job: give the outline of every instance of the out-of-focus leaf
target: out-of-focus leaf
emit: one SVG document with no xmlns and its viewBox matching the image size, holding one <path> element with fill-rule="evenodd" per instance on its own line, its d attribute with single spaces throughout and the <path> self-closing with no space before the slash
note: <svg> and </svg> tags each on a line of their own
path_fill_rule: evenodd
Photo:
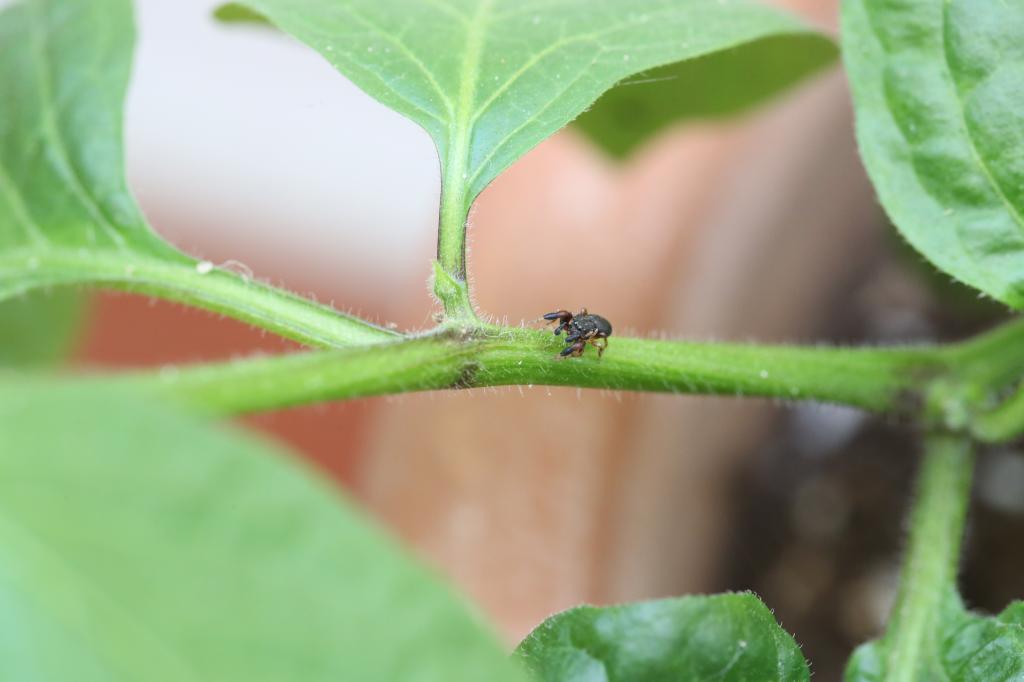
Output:
<svg viewBox="0 0 1024 682">
<path fill-rule="evenodd" d="M 943 271 L 1016 308 L 1024 307 L 1024 4 L 1018 0 L 985 2 L 972 0 L 849 0 L 843 2 L 843 42 L 845 59 L 853 92 L 861 154 L 885 210 L 911 244 Z"/>
<path fill-rule="evenodd" d="M 769 610 L 753 594 L 725 594 L 712 596 L 694 596 L 604 608 L 581 607 L 553 616 L 531 633 L 517 648 L 516 655 L 539 682 L 674 682 L 678 680 L 714 680 L 722 682 L 796 682 L 809 679 L 809 671 L 796 643 L 776 622 Z"/>
<path fill-rule="evenodd" d="M 264 443 L 151 403 L 137 395 L 98 386 L 5 380 L 0 385 L 0 679 L 22 682 L 195 681 L 241 682 L 320 681 L 514 682 L 522 677 L 497 644 L 439 581 L 418 566 L 329 487 Z"/>
</svg>

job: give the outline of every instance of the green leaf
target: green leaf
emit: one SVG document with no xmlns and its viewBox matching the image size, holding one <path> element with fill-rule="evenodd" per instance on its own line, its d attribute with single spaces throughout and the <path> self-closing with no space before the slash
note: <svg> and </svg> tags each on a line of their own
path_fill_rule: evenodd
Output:
<svg viewBox="0 0 1024 682">
<path fill-rule="evenodd" d="M 625 156 L 654 133 L 682 119 L 708 119 L 734 115 L 776 93 L 835 60 L 836 45 L 813 34 L 786 34 L 770 37 L 694 59 L 653 69 L 626 80 L 607 92 L 573 124 L 614 156 Z"/>
<path fill-rule="evenodd" d="M 443 178 L 439 259 L 446 270 L 464 281 L 464 226 L 470 203 L 495 176 L 539 142 L 570 122 L 617 82 L 635 74 L 771 36 L 805 34 L 807 29 L 793 17 L 746 0 L 560 0 L 533 4 L 503 0 L 434 0 L 412 3 L 402 0 L 247 0 L 243 3 L 313 48 L 364 91 L 424 127 L 438 147 Z"/>
<path fill-rule="evenodd" d="M 74 292 L 39 292 L 31 295 L 0 302 L 0 367 L 46 367 L 57 363 L 66 357 L 79 333 L 86 312 L 83 297 Z"/>
<path fill-rule="evenodd" d="M 327 485 L 256 439 L 206 424 L 128 392 L 52 382 L 3 382 L 0 386 L 0 679 L 30 682 L 152 681 L 361 681 L 513 682 L 522 678 L 494 640 L 436 578 L 410 560 Z"/>
<path fill-rule="evenodd" d="M 548 619 L 519 645 L 515 654 L 539 682 L 652 682 L 684 680 L 715 680 L 719 682 L 793 682 L 810 679 L 808 668 L 794 640 L 778 626 L 769 610 L 752 593 L 687 597 L 604 608 L 582 607 L 570 610 Z"/>
<path fill-rule="evenodd" d="M 1024 4 L 1018 1 L 928 0 L 849 0 L 843 3 L 843 49 L 854 97 L 861 154 L 882 203 L 894 223 L 913 246 L 943 271 L 1016 308 L 1024 307 Z"/>
<path fill-rule="evenodd" d="M 895 669 L 891 664 L 892 643 L 887 638 L 858 647 L 847 668 L 845 678 L 846 682 L 887 682 L 893 680 L 942 680 L 950 682 L 1018 682 L 1024 679 L 1024 603 L 1018 602 L 1010 606 L 999 617 L 985 617 L 965 611 L 955 593 L 949 592 L 938 622 L 932 627 L 919 655 L 919 667 L 914 670 Z"/>
<path fill-rule="evenodd" d="M 134 31 L 130 0 L 28 0 L 0 12 L 0 81 L 5 95 L 0 100 L 0 301 L 34 289 L 68 284 L 91 283 L 161 296 L 213 309 L 312 345 L 332 346 L 392 339 L 395 335 L 292 295 L 258 284 L 208 263 L 199 263 L 175 250 L 149 229 L 123 179 L 122 107 L 130 69 Z"/>
</svg>

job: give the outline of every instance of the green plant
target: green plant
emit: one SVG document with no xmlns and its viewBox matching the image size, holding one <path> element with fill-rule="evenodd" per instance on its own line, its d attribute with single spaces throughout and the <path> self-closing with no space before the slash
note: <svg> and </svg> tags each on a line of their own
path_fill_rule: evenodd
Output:
<svg viewBox="0 0 1024 682">
<path fill-rule="evenodd" d="M 252 0 L 220 10 L 223 19 L 268 21 L 309 45 L 366 92 L 421 125 L 436 142 L 444 176 L 433 291 L 444 311 L 435 330 L 415 335 L 400 334 L 187 257 L 160 240 L 147 226 L 124 184 L 120 111 L 131 63 L 133 25 L 130 0 L 25 0 L 0 13 L 0 299 L 44 289 L 78 284 L 137 292 L 208 308 L 320 349 L 299 354 L 128 375 L 54 379 L 24 369 L 57 353 L 63 327 L 72 327 L 73 303 L 5 303 L 3 336 L 0 410 L 0 674 L 15 680 L 206 679 L 502 680 L 809 679 L 808 667 L 793 641 L 753 595 L 724 595 L 566 612 L 544 623 L 508 661 L 471 613 L 333 494 L 267 446 L 189 414 L 230 415 L 316 401 L 410 391 L 532 383 L 682 393 L 722 393 L 841 403 L 913 420 L 927 436 L 899 598 L 885 636 L 859 649 L 846 672 L 849 680 L 1010 680 L 1024 676 L 1024 606 L 1017 602 L 995 619 L 966 612 L 956 592 L 955 577 L 975 449 L 1024 433 L 1024 325 L 1018 320 L 958 345 L 872 349 L 684 343 L 616 337 L 606 356 L 555 361 L 560 341 L 546 333 L 485 323 L 472 306 L 464 258 L 466 214 L 481 189 L 525 151 L 570 122 L 614 153 L 623 154 L 646 135 L 679 117 L 732 112 L 832 61 L 835 48 L 788 16 L 742 0 L 569 0 L 531 5 L 491 0 Z M 888 214 L 911 244 L 942 270 L 1016 309 L 1024 304 L 1024 4 L 1016 0 L 844 0 L 843 39 L 864 161 Z M 652 104 L 627 129 L 618 124 L 622 109 L 636 103 L 613 86 L 625 78 L 648 71 L 674 76 L 646 90 Z M 732 88 L 724 98 L 699 84 L 737 79 L 755 67 L 764 74 L 757 89 Z M 406 31 L 410 21 L 431 31 Z"/>
</svg>

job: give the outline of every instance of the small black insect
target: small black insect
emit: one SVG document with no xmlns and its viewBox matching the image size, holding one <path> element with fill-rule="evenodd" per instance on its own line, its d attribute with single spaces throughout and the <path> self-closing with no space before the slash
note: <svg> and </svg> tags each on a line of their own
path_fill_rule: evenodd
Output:
<svg viewBox="0 0 1024 682">
<path fill-rule="evenodd" d="M 607 347 L 608 343 L 607 339 L 612 333 L 612 326 L 606 319 L 598 315 L 589 314 L 585 308 L 575 315 L 566 310 L 560 310 L 546 314 L 542 318 L 551 322 L 559 322 L 553 334 L 560 335 L 564 330 L 566 334 L 565 340 L 567 347 L 561 351 L 560 356 L 580 357 L 588 343 L 597 348 L 599 359 Z"/>
</svg>

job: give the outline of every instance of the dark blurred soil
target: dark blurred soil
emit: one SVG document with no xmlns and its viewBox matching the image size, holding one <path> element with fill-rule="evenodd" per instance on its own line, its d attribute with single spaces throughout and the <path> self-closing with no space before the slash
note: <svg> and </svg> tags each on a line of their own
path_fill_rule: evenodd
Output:
<svg viewBox="0 0 1024 682">
<path fill-rule="evenodd" d="M 911 426 L 870 417 L 846 408 L 799 406 L 785 412 L 779 435 L 767 443 L 735 480 L 735 526 L 719 590 L 753 589 L 771 606 L 784 627 L 796 637 L 812 666 L 814 682 L 840 681 L 846 659 L 857 644 L 877 635 L 884 623 L 898 587 L 900 552 L 905 540 L 905 521 L 919 458 L 919 439 Z M 995 325 L 1006 315 L 1003 308 L 931 272 L 896 245 L 859 278 L 846 300 L 836 302 L 837 313 L 827 336 L 840 343 L 874 344 L 911 341 L 960 339 Z M 1024 597 L 1024 454 L 1011 448 L 981 453 L 967 531 L 961 586 L 967 605 L 982 612 L 999 612 L 1009 601 Z"/>
</svg>

